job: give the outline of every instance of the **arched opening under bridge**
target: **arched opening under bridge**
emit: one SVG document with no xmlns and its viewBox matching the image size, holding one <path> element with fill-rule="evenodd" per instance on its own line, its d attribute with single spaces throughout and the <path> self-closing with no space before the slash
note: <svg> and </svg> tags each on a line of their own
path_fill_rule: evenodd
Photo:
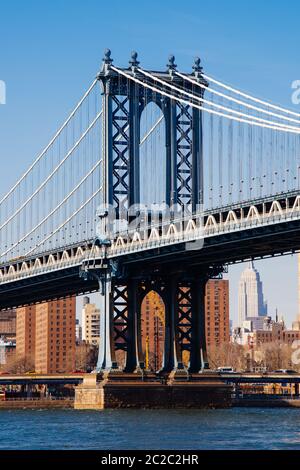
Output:
<svg viewBox="0 0 300 470">
<path fill-rule="evenodd" d="M 154 372 L 161 370 L 163 366 L 163 360 L 165 336 L 165 306 L 162 297 L 154 291 L 150 291 L 144 298 L 141 307 L 141 324 L 142 346 L 143 355 L 145 359 L 145 368 Z"/>
</svg>

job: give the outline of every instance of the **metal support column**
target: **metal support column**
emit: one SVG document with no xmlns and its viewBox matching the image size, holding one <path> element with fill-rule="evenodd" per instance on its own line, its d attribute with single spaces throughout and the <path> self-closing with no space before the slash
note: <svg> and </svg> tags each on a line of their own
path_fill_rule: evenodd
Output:
<svg viewBox="0 0 300 470">
<path fill-rule="evenodd" d="M 118 367 L 115 356 L 115 353 L 113 337 L 113 296 L 112 281 L 109 273 L 106 273 L 106 277 L 99 282 L 103 300 L 102 309 L 102 315 L 100 321 L 100 340 L 99 353 L 97 365 L 97 371 L 108 371 L 112 369 L 117 369 Z"/>
<path fill-rule="evenodd" d="M 208 363 L 206 345 L 205 320 L 205 291 L 207 280 L 206 276 L 202 276 L 198 279 L 193 281 L 192 286 L 192 322 L 191 345 L 191 351 L 189 371 L 192 373 L 197 373 L 204 369 L 209 369 Z"/>
<path fill-rule="evenodd" d="M 170 191 L 171 189 L 170 198 L 170 203 L 171 207 L 176 205 L 178 201 L 177 180 L 177 113 L 176 102 L 171 101 L 170 106 L 170 174 Z"/>
<path fill-rule="evenodd" d="M 178 284 L 178 280 L 176 276 L 174 276 L 167 280 L 167 291 L 165 301 L 165 342 L 164 346 L 163 371 L 166 372 L 171 372 L 178 369 L 178 368 L 182 368 L 181 365 L 180 353 L 178 341 L 178 336 L 176 332 L 176 327 L 178 312 L 178 294 L 177 290 Z"/>
<path fill-rule="evenodd" d="M 134 279 L 128 281 L 128 309 L 127 332 L 127 346 L 126 363 L 125 367 L 124 372 L 131 373 L 135 372 L 141 365 L 139 359 L 140 356 L 139 351 L 138 335 L 139 307 L 138 285 L 138 281 Z"/>
<path fill-rule="evenodd" d="M 113 204 L 113 164 L 112 131 L 112 108 L 111 85 L 109 68 L 112 62 L 110 50 L 106 50 L 104 59 L 103 60 L 103 65 L 102 72 L 99 76 L 99 80 L 102 86 L 103 92 L 103 164 L 103 187 L 105 202 L 108 206 Z"/>
<path fill-rule="evenodd" d="M 139 88 L 135 83 L 131 82 L 129 85 L 129 163 L 129 207 L 135 204 L 140 204 L 140 163 L 139 159 L 140 137 L 140 115 Z M 137 54 L 133 52 L 131 62 L 133 72 L 139 63 L 137 60 Z"/>
<path fill-rule="evenodd" d="M 195 213 L 198 205 L 203 204 L 203 166 L 202 143 L 202 125 L 201 114 L 199 110 L 193 109 L 192 116 L 193 114 L 192 123 L 192 209 L 193 213 Z"/>
<path fill-rule="evenodd" d="M 198 109 L 193 108 L 192 115 L 192 187 L 192 207 L 195 212 L 197 205 L 202 205 L 204 201 L 203 188 L 203 131 L 202 112 Z M 201 64 L 200 58 L 196 57 L 194 67 L 193 65 L 194 75 L 198 82 L 207 87 L 209 86 L 208 82 L 203 78 L 202 74 L 203 70 L 200 64 Z M 204 89 L 200 89 L 196 86 L 192 93 L 196 93 L 200 98 L 204 98 Z"/>
</svg>

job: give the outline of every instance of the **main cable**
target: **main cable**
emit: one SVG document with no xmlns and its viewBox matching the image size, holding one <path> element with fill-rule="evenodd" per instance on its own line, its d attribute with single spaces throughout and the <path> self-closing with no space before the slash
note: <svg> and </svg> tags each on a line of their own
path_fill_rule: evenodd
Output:
<svg viewBox="0 0 300 470">
<path fill-rule="evenodd" d="M 110 65 L 111 69 L 135 82 L 153 91 L 176 101 L 187 105 L 199 110 L 222 117 L 233 120 L 237 122 L 241 122 L 252 126 L 261 127 L 269 129 L 276 130 L 283 132 L 287 132 L 293 134 L 300 134 L 300 128 L 293 130 L 289 128 L 284 128 L 276 126 L 263 124 L 250 120 L 238 118 L 237 117 L 222 113 L 209 109 L 203 107 L 190 102 L 186 99 L 183 99 L 172 95 L 158 88 L 152 86 L 136 78 L 113 66 Z"/>
<path fill-rule="evenodd" d="M 144 74 L 147 77 L 152 79 L 152 80 L 162 84 L 163 86 L 167 86 L 173 90 L 190 97 L 200 102 L 208 105 L 236 115 L 248 118 L 250 117 L 253 119 L 263 123 L 269 124 L 276 125 L 280 127 L 294 130 L 299 130 L 300 132 L 300 127 L 287 126 L 287 125 L 268 120 L 251 115 L 251 116 L 247 115 L 243 113 L 212 102 L 203 98 L 194 95 L 185 90 L 179 88 L 165 81 L 160 79 L 145 71 L 141 69 L 138 69 L 139 72 Z"/>
<path fill-rule="evenodd" d="M 247 94 L 230 86 L 226 85 L 219 81 L 214 79 L 206 74 L 202 74 L 203 77 L 211 82 L 212 82 L 232 92 L 244 97 L 245 98 L 271 108 L 283 112 L 287 114 L 293 115 L 299 118 L 300 118 L 300 114 L 273 104 L 269 103 Z"/>
<path fill-rule="evenodd" d="M 192 84 L 197 86 L 213 94 L 215 94 L 230 101 L 248 108 L 274 117 L 299 124 L 300 124 L 300 120 L 298 120 L 281 115 L 256 106 L 250 104 L 220 92 L 210 87 L 205 86 L 204 84 L 198 81 L 194 80 L 189 76 L 176 71 L 175 72 L 176 75 Z"/>
<path fill-rule="evenodd" d="M 96 78 L 92 84 L 84 95 L 71 113 L 67 119 L 56 133 L 49 143 L 27 170 L 21 177 L 8 192 L 0 201 L 0 206 L 4 202 L 28 175 L 41 159 L 49 149 L 70 121 L 84 101 L 90 93 L 96 84 L 98 80 Z"/>
</svg>

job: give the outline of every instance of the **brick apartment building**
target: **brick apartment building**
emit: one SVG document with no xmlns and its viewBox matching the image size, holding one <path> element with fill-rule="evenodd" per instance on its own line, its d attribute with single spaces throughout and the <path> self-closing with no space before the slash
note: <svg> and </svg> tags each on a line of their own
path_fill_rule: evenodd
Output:
<svg viewBox="0 0 300 470">
<path fill-rule="evenodd" d="M 16 356 L 17 360 L 25 359 L 30 362 L 34 363 L 35 357 L 35 317 L 35 306 L 30 306 L 17 309 L 16 328 Z"/>
<path fill-rule="evenodd" d="M 25 358 L 34 364 L 34 368 L 37 373 L 63 373 L 72 372 L 75 368 L 75 353 L 76 343 L 75 339 L 76 317 L 76 298 L 74 297 L 17 309 L 17 318 L 16 351 L 17 359 L 21 359 Z"/>
<path fill-rule="evenodd" d="M 206 337 L 207 347 L 212 348 L 217 347 L 222 344 L 230 342 L 230 331 L 229 308 L 229 280 L 209 280 L 206 285 L 205 308 Z"/>
<path fill-rule="evenodd" d="M 35 360 L 35 369 L 37 373 L 60 373 L 71 372 L 75 370 L 76 326 L 76 298 L 74 297 L 36 305 L 36 337 Z"/>
</svg>

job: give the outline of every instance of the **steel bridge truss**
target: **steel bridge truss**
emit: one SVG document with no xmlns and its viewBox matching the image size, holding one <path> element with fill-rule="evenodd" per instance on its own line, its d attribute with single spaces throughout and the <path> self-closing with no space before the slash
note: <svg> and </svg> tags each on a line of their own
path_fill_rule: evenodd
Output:
<svg viewBox="0 0 300 470">
<path fill-rule="evenodd" d="M 167 154 L 166 191 L 167 196 L 166 201 L 168 205 L 191 206 L 195 207 L 202 202 L 202 157 L 201 153 L 202 131 L 202 124 L 201 111 L 175 101 L 160 94 L 154 92 L 119 75 L 111 69 L 112 60 L 108 51 L 104 59 L 103 67 L 98 76 L 104 95 L 104 106 L 105 136 L 104 149 L 106 192 L 106 204 L 113 206 L 119 214 L 127 210 L 129 206 L 140 203 L 139 149 L 141 116 L 144 109 L 152 102 L 158 105 L 162 112 L 165 119 L 166 132 L 165 143 Z M 205 92 L 201 89 L 196 89 L 174 74 L 176 67 L 172 56 L 166 72 L 153 72 L 154 76 L 162 78 L 168 82 L 193 91 L 197 95 L 202 98 Z M 136 54 L 133 54 L 129 69 L 125 72 L 148 82 L 145 77 L 141 77 L 137 71 L 138 63 Z M 195 71 L 195 76 L 199 83 L 208 85 L 199 72 Z"/>
<path fill-rule="evenodd" d="M 193 75 L 183 77 L 176 72 L 176 65 L 171 55 L 166 72 L 141 73 L 136 53 L 132 54 L 129 69 L 117 69 L 113 66 L 109 49 L 105 54 L 101 71 L 97 77 L 103 91 L 103 156 L 103 170 L 101 174 L 104 205 L 114 208 L 118 220 L 129 220 L 127 209 L 140 202 L 140 136 L 141 116 L 149 103 L 155 103 L 161 110 L 165 123 L 166 168 L 166 205 L 189 209 L 189 218 L 172 218 L 164 224 L 150 222 L 149 226 L 131 233 L 127 231 L 110 234 L 104 222 L 108 215 L 106 210 L 99 215 L 103 229 L 101 237 L 74 245 L 38 254 L 25 255 L 0 266 L 0 297 L 5 308 L 27 304 L 27 287 L 36 285 L 31 301 L 51 300 L 55 289 L 62 295 L 72 295 L 100 289 L 103 299 L 103 309 L 98 371 L 121 370 L 131 373 L 145 368 L 141 339 L 141 306 L 144 298 L 151 290 L 160 295 L 165 305 L 165 338 L 162 370 L 168 372 L 183 368 L 188 356 L 188 368 L 191 373 L 196 373 L 208 367 L 206 349 L 204 304 L 206 284 L 209 278 L 220 276 L 223 270 L 222 264 L 234 259 L 232 252 L 228 255 L 224 247 L 239 241 L 240 259 L 249 256 L 249 248 L 241 250 L 249 239 L 253 240 L 258 232 L 262 239 L 278 226 L 278 236 L 292 226 L 294 235 L 298 230 L 300 219 L 300 200 L 299 191 L 247 202 L 200 213 L 199 209 L 203 203 L 203 137 L 202 118 L 203 106 L 199 104 L 204 96 L 204 90 L 208 85 L 203 76 L 200 60 L 196 60 Z M 258 255 L 271 254 L 276 250 L 268 243 L 258 250 Z M 192 101 L 180 100 L 181 90 L 192 93 Z M 223 247 L 225 255 L 221 258 L 216 246 Z M 285 244 L 287 250 L 293 250 L 293 242 Z M 160 90 L 155 85 L 159 80 L 164 82 Z M 122 365 L 119 360 L 120 351 L 125 359 Z M 178 264 L 177 253 L 184 255 Z M 188 244 L 201 241 L 192 246 L 188 252 Z M 175 85 L 176 91 L 170 91 L 170 85 Z M 279 253 L 283 241 L 277 248 Z M 197 106 L 192 106 L 196 98 Z"/>
<path fill-rule="evenodd" d="M 165 333 L 163 362 L 161 372 L 170 372 L 176 369 L 180 370 L 187 367 L 191 373 L 196 373 L 208 367 L 206 347 L 204 311 L 205 286 L 209 278 L 220 274 L 223 268 L 213 269 L 207 267 L 187 277 L 174 273 L 168 276 L 148 279 L 128 279 L 120 282 L 117 276 L 111 278 L 110 282 L 106 284 L 106 296 L 109 300 L 107 304 L 111 307 L 106 309 L 104 323 L 107 327 L 106 335 L 107 341 L 101 341 L 98 366 L 98 370 L 110 369 L 122 369 L 129 374 L 145 368 L 144 352 L 142 351 L 141 332 L 141 312 L 143 300 L 152 291 L 156 292 L 163 300 L 165 312 Z M 120 361 L 119 351 L 125 353 Z M 187 357 L 190 366 L 187 366 Z M 188 351 L 188 356 L 183 355 Z M 99 272 L 99 283 L 101 277 Z"/>
</svg>

